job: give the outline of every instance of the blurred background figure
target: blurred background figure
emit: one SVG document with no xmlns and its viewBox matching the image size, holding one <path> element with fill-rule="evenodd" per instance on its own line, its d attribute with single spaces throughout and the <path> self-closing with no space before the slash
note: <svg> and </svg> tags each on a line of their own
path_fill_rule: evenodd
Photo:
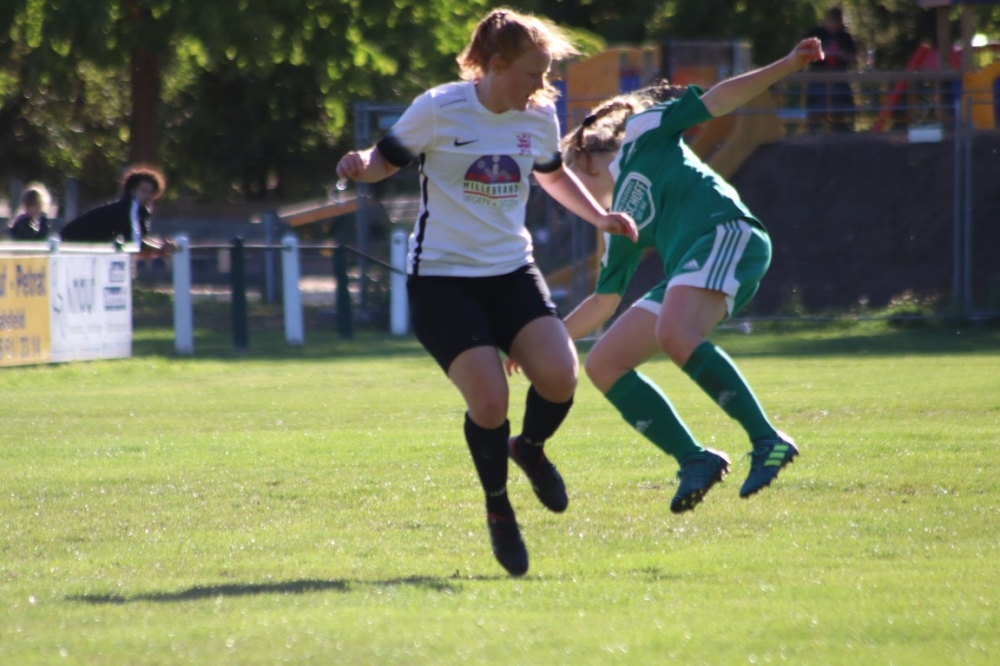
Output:
<svg viewBox="0 0 1000 666">
<path fill-rule="evenodd" d="M 119 239 L 124 243 L 142 252 L 163 252 L 172 248 L 172 243 L 153 237 L 151 233 L 152 203 L 162 195 L 165 187 L 165 178 L 159 170 L 149 166 L 140 165 L 127 168 L 121 182 L 120 198 L 92 209 L 68 223 L 61 232 L 62 241 L 99 243 L 104 242 L 114 242 Z"/>
<path fill-rule="evenodd" d="M 809 84 L 807 95 L 809 130 L 815 132 L 825 129 L 827 121 L 832 131 L 851 131 L 853 127 L 855 104 L 850 86 L 846 81 L 832 82 L 813 82 Z M 806 36 L 819 38 L 825 55 L 824 59 L 812 63 L 809 68 L 809 72 L 846 72 L 855 68 L 857 61 L 857 48 L 853 37 L 846 29 L 841 8 L 833 7 L 826 12 L 823 23 Z"/>
<path fill-rule="evenodd" d="M 8 230 L 13 240 L 45 240 L 49 235 L 51 228 L 51 222 L 46 214 L 51 198 L 49 193 L 45 186 L 38 183 L 31 183 L 23 192 L 20 198 L 21 211 L 9 224 Z"/>
</svg>

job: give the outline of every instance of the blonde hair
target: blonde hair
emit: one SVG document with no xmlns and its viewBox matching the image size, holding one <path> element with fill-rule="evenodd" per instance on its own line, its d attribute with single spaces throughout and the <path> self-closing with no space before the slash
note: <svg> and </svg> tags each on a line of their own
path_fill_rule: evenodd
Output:
<svg viewBox="0 0 1000 666">
<path fill-rule="evenodd" d="M 521 14 L 505 7 L 493 11 L 480 21 L 474 31 L 470 42 L 457 58 L 460 69 L 460 75 L 463 80 L 476 80 L 482 78 L 489 70 L 492 57 L 498 56 L 507 63 L 512 62 L 525 52 L 529 45 L 534 45 L 546 51 L 555 62 L 580 54 L 567 33 L 551 21 L 528 14 Z M 558 91 L 550 84 L 546 75 L 544 88 L 531 97 L 534 103 L 553 102 L 558 96 Z"/>
<path fill-rule="evenodd" d="M 630 117 L 653 106 L 682 96 L 687 87 L 670 85 L 667 81 L 661 80 L 645 88 L 613 97 L 594 108 L 579 126 L 565 136 L 561 141 L 562 160 L 566 166 L 572 167 L 579 161 L 584 161 L 583 169 L 591 175 L 595 175 L 591 165 L 591 154 L 603 152 L 617 152 L 621 145 L 627 121 Z"/>
<path fill-rule="evenodd" d="M 39 205 L 43 213 L 48 209 L 51 201 L 51 195 L 45 186 L 40 183 L 30 183 L 21 194 L 20 199 L 21 206 L 26 212 L 28 206 L 35 205 Z"/>
</svg>

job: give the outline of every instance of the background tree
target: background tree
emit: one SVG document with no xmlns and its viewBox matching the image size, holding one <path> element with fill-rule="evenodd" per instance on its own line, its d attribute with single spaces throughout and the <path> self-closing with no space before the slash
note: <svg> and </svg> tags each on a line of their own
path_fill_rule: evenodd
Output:
<svg viewBox="0 0 1000 666">
<path fill-rule="evenodd" d="M 71 48 L 71 42 L 44 30 L 45 2 L 0 3 L 0 24 L 9 28 L 0 35 L 0 180 L 17 177 L 23 180 L 42 180 L 57 189 L 65 175 L 82 175 L 90 182 L 115 182 L 118 167 L 126 158 L 128 132 L 121 120 L 127 116 L 127 100 L 120 90 L 125 76 L 106 63 Z"/>
<path fill-rule="evenodd" d="M 331 178 L 336 156 L 351 145 L 351 105 L 359 100 L 407 103 L 422 89 L 457 77 L 455 56 L 465 44 L 476 20 L 497 3 L 487 0 L 245 0 L 213 3 L 200 0 L 5 0 L 0 7 L 0 141 L 0 178 L 41 179 L 57 186 L 64 175 L 80 177 L 85 199 L 111 195 L 120 167 L 137 158 L 161 163 L 171 180 L 170 196 L 182 194 L 211 199 L 293 198 L 319 194 Z M 830 3 L 811 0 L 516 0 L 509 5 L 546 16 L 576 31 L 577 40 L 590 51 L 604 44 L 653 42 L 667 37 L 751 40 L 757 64 L 783 55 L 791 44 L 816 25 Z M 843 0 L 843 6 L 862 51 L 873 48 L 876 68 L 902 67 L 921 40 L 936 38 L 934 12 L 919 9 L 913 0 Z M 1000 7 L 978 8 L 978 28 L 998 37 Z M 959 11 L 952 10 L 953 34 L 957 36 Z"/>
<path fill-rule="evenodd" d="M 68 123 L 87 137 L 77 145 L 66 145 L 69 159 L 58 165 L 47 152 L 45 133 L 52 127 L 67 127 L 65 106 L 74 107 L 77 116 L 105 114 L 131 158 L 163 162 L 176 191 L 205 194 L 204 180 L 236 184 L 242 195 L 252 198 L 282 190 L 288 163 L 314 163 L 321 148 L 331 149 L 341 140 L 353 99 L 400 98 L 454 73 L 454 56 L 467 40 L 470 23 L 483 13 L 487 0 L 368 0 L 361 5 L 349 0 L 242 0 L 238 3 L 207 3 L 195 0 L 125 0 L 122 4 L 95 0 L 54 1 L 17 0 L 4 4 L 1 15 L 13 27 L 0 44 L 4 58 L 2 117 L 10 118 L 1 139 L 15 144 L 6 155 L 24 154 L 13 163 L 19 174 L 31 170 L 30 154 L 41 153 L 40 162 L 84 178 L 85 189 L 100 188 L 83 169 L 86 142 L 95 140 L 95 126 Z M 112 86 L 104 100 L 83 97 L 89 78 Z M 177 134 L 167 139 L 168 161 L 159 160 L 158 127 Z M 120 166 L 125 162 L 123 151 L 109 148 L 106 155 Z M 52 99 L 25 103 L 44 90 Z M 206 125 L 213 119 L 221 124 L 207 135 Z M 221 132 L 226 132 L 225 143 L 209 141 Z M 241 113 L 236 126 L 225 124 Z"/>
</svg>

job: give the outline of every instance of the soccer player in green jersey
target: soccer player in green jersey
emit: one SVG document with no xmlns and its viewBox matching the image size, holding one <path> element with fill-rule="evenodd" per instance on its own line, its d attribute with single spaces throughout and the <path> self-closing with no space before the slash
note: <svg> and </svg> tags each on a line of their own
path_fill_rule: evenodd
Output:
<svg viewBox="0 0 1000 666">
<path fill-rule="evenodd" d="M 824 56 L 818 39 L 803 39 L 787 56 L 763 68 L 723 81 L 705 92 L 694 86 L 683 88 L 661 85 L 606 101 L 563 141 L 563 160 L 604 207 L 633 216 L 640 233 L 638 244 L 624 237 L 608 237 L 595 292 L 564 320 L 574 340 L 597 329 L 615 312 L 645 249 L 656 248 L 662 259 L 666 278 L 625 312 L 592 348 L 586 363 L 587 375 L 632 426 L 680 463 L 679 486 L 670 506 L 675 514 L 693 509 L 729 470 L 728 456 L 700 445 L 659 388 L 635 368 L 663 351 L 730 416 L 741 424 L 752 443 L 751 469 L 739 495 L 746 498 L 768 485 L 799 452 L 791 439 L 772 425 L 750 387 L 728 355 L 706 338 L 716 325 L 749 303 L 770 263 L 771 246 L 767 231 L 745 206 L 734 189 L 695 155 L 682 139 L 683 131 L 709 119 L 730 113 L 789 74 Z"/>
</svg>

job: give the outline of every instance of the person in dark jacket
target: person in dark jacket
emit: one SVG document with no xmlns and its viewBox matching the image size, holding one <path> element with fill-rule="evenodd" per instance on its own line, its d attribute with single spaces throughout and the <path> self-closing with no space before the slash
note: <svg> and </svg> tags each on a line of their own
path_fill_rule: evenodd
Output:
<svg viewBox="0 0 1000 666">
<path fill-rule="evenodd" d="M 69 242 L 89 242 L 93 243 L 114 242 L 120 239 L 124 244 L 145 252 L 159 252 L 167 249 L 164 242 L 151 236 L 151 205 L 163 192 L 166 183 L 161 172 L 153 167 L 141 165 L 131 167 L 123 174 L 120 198 L 92 209 L 68 223 L 61 231 L 61 240 Z"/>
<path fill-rule="evenodd" d="M 855 104 L 851 87 L 846 81 L 830 82 L 821 81 L 809 83 L 807 95 L 810 130 L 815 131 L 821 130 L 828 120 L 833 131 L 850 131 L 854 120 Z M 842 10 L 838 7 L 833 7 L 826 12 L 823 24 L 809 33 L 809 37 L 819 38 L 825 56 L 823 60 L 812 63 L 809 68 L 809 72 L 824 72 L 845 73 L 855 68 L 857 63 L 857 48 L 854 38 L 846 29 Z"/>
<path fill-rule="evenodd" d="M 51 229 L 51 222 L 45 213 L 50 201 L 49 194 L 45 187 L 39 184 L 32 184 L 25 189 L 20 198 L 22 213 L 9 223 L 9 234 L 15 240 L 45 240 L 48 236 Z"/>
</svg>

